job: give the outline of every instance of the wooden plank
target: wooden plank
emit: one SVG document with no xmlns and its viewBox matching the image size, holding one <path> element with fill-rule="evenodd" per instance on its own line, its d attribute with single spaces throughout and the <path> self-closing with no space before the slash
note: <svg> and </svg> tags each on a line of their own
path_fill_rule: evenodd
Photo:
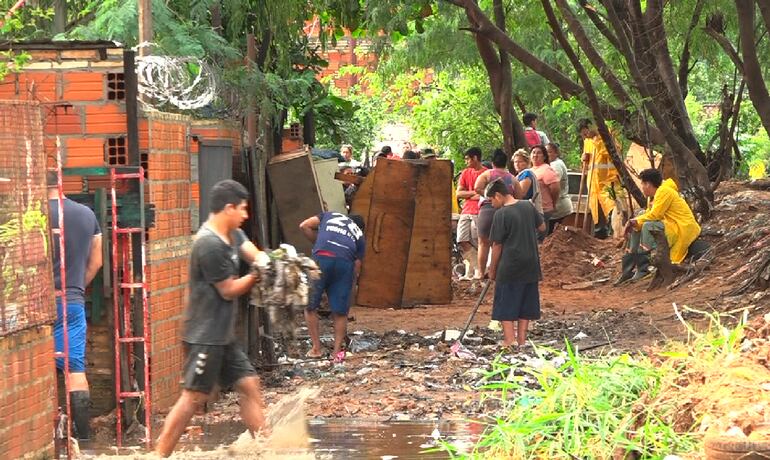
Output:
<svg viewBox="0 0 770 460">
<path fill-rule="evenodd" d="M 359 283 L 357 304 L 378 307 L 387 307 L 400 306 L 404 287 L 404 277 L 408 259 L 415 204 L 415 184 L 412 168 L 407 162 L 392 160 L 380 160 L 365 184 L 372 181 L 372 198 L 366 222 L 366 251 Z M 354 203 L 354 209 L 358 210 L 365 197 Z"/>
<path fill-rule="evenodd" d="M 283 156 L 274 157 L 267 166 L 271 189 L 276 201 L 278 209 L 278 216 L 281 226 L 283 237 L 283 241 L 296 247 L 299 252 L 309 255 L 312 250 L 312 245 L 299 228 L 299 224 L 308 217 L 319 214 L 322 210 L 322 204 L 313 169 L 312 161 L 309 154 L 305 153 L 301 155 Z"/>
<path fill-rule="evenodd" d="M 334 176 L 335 179 L 340 181 L 344 183 L 359 185 L 363 182 L 365 178 L 359 176 L 337 172 Z"/>
<path fill-rule="evenodd" d="M 326 205 L 325 210 L 333 212 L 338 212 L 347 215 L 348 211 L 346 205 L 343 185 L 335 179 L 335 175 L 338 169 L 338 160 L 333 158 L 324 160 L 314 160 L 313 164 L 317 182 L 322 198 Z"/>
<path fill-rule="evenodd" d="M 452 178 L 452 164 L 447 160 L 416 160 L 410 162 L 415 172 L 416 181 L 415 206 L 410 248 L 402 300 L 402 305 L 406 306 L 418 304 L 449 304 L 452 298 L 451 285 L 451 212 Z"/>
</svg>

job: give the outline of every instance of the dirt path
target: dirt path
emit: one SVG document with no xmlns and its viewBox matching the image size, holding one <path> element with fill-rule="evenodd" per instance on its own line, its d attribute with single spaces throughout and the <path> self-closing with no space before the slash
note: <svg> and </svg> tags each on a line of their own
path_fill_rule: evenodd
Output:
<svg viewBox="0 0 770 460">
<path fill-rule="evenodd" d="M 745 244 L 739 239 L 718 253 L 714 262 L 694 281 L 672 290 L 646 291 L 647 282 L 617 287 L 611 285 L 619 271 L 621 251 L 613 241 L 598 241 L 573 232 L 563 232 L 547 239 L 541 250 L 544 280 L 541 284 L 542 319 L 533 325 L 529 336 L 534 343 L 557 350 L 542 357 L 532 350 L 500 356 L 497 344 L 501 333 L 488 329 L 491 312 L 491 291 L 475 318 L 467 346 L 476 355 L 470 359 L 453 358 L 448 350 L 452 340 L 443 340 L 442 331 L 462 328 L 481 289 L 481 282 L 459 282 L 454 285 L 455 299 L 451 304 L 401 309 L 353 307 L 348 331 L 356 345 L 371 345 L 367 350 L 350 353 L 344 367 L 336 369 L 325 360 L 307 362 L 300 359 L 309 347 L 306 330 L 301 330 L 294 351 L 271 371 L 262 374 L 266 404 L 271 405 L 302 387 L 320 388 L 320 396 L 308 402 L 308 417 L 356 418 L 380 420 L 479 419 L 495 410 L 479 397 L 480 386 L 489 380 L 496 359 L 526 366 L 537 360 L 558 359 L 566 338 L 589 353 L 611 353 L 641 351 L 660 342 L 686 338 L 686 330 L 674 312 L 673 304 L 678 305 L 684 318 L 697 327 L 705 318 L 685 307 L 722 314 L 726 322 L 734 321 L 747 308 L 755 316 L 770 312 L 770 293 L 755 288 L 739 296 L 730 297 L 724 294 L 744 279 L 757 243 Z M 770 192 L 748 191 L 739 185 L 727 184 L 722 187 L 714 215 L 703 228 L 703 235 L 713 246 L 744 228 L 757 228 L 770 234 Z M 235 397 L 227 396 L 211 406 L 210 412 L 192 423 L 205 425 L 238 418 Z M 327 318 L 322 323 L 322 332 L 330 347 L 331 323 Z"/>
</svg>

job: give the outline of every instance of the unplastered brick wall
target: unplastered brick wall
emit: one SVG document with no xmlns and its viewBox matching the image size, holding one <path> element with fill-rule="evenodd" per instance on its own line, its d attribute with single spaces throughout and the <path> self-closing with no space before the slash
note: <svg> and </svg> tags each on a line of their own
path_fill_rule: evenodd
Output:
<svg viewBox="0 0 770 460">
<path fill-rule="evenodd" d="M 190 119 L 180 115 L 160 113 L 150 113 L 140 119 L 139 125 L 140 151 L 145 158 L 148 178 L 148 200 L 155 205 L 155 226 L 149 230 L 147 253 L 149 297 L 151 312 L 151 378 L 153 409 L 160 411 L 168 410 L 179 395 L 183 353 L 181 341 L 181 329 L 188 275 L 188 263 L 192 238 L 190 213 L 192 184 L 198 178 L 191 178 L 189 146 L 190 142 Z"/>
<path fill-rule="evenodd" d="M 119 48 L 67 49 L 68 45 L 62 44 L 60 49 L 24 49 L 32 57 L 22 72 L 8 74 L 0 83 L 0 99 L 11 99 L 35 101 L 40 103 L 43 111 L 44 129 L 44 150 L 49 157 L 55 157 L 58 137 L 65 167 L 97 167 L 121 164 L 127 157 L 125 145 L 126 132 L 125 91 L 123 68 L 123 50 Z M 65 192 L 76 193 L 82 190 L 82 178 L 67 176 L 65 180 Z"/>
<path fill-rule="evenodd" d="M 0 414 L 0 457 L 10 459 L 29 458 L 40 459 L 53 457 L 53 423 L 56 412 L 55 401 L 56 376 L 54 367 L 52 326 L 46 325 L 29 328 L 0 338 L 0 406 L 3 410 Z"/>
</svg>

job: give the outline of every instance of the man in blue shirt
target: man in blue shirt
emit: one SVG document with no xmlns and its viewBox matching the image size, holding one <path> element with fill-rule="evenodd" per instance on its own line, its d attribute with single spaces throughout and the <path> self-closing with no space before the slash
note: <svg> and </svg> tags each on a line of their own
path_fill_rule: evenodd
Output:
<svg viewBox="0 0 770 460">
<path fill-rule="evenodd" d="M 86 362 L 85 358 L 87 327 L 85 304 L 85 290 L 102 266 L 102 233 L 94 212 L 89 208 L 65 197 L 62 203 L 63 207 L 65 262 L 65 287 L 61 282 L 61 255 L 59 251 L 59 235 L 54 235 L 53 252 L 53 264 L 55 288 L 65 290 L 66 298 L 68 353 L 68 369 L 64 369 L 64 360 L 60 358 L 55 359 L 57 369 L 69 373 L 69 389 L 75 436 L 82 441 L 90 439 L 90 392 L 86 374 Z M 52 228 L 59 229 L 58 177 L 56 173 L 48 172 L 47 177 L 50 222 Z M 57 352 L 63 351 L 64 345 L 63 312 L 65 307 L 57 298 L 57 319 L 54 326 L 55 348 Z"/>
<path fill-rule="evenodd" d="M 358 215 L 345 216 L 343 213 L 325 212 L 307 219 L 300 224 L 300 228 L 310 241 L 314 243 L 312 254 L 321 269 L 321 276 L 314 286 L 310 301 L 305 311 L 305 315 L 312 344 L 308 357 L 318 357 L 322 356 L 317 310 L 320 305 L 323 292 L 327 294 L 334 324 L 335 337 L 333 358 L 336 364 L 344 361 L 345 353 L 341 348 L 346 335 L 347 317 L 349 310 L 351 292 L 360 272 L 361 264 L 365 251 L 364 224 L 363 218 Z"/>
</svg>

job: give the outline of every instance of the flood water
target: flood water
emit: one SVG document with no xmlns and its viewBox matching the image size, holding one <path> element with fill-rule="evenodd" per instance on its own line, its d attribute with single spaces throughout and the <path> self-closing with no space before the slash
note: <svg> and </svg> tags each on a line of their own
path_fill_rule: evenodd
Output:
<svg viewBox="0 0 770 460">
<path fill-rule="evenodd" d="M 279 451 L 266 451 L 257 457 L 275 458 L 356 459 L 449 459 L 448 453 L 441 451 L 430 451 L 443 441 L 462 451 L 469 451 L 485 428 L 483 424 L 463 421 L 383 421 L 355 419 L 310 419 L 307 423 L 308 449 L 293 454 Z M 246 429 L 240 422 L 224 422 L 201 427 L 201 432 L 194 436 L 182 438 L 176 449 L 174 458 L 237 458 L 242 456 L 224 447 L 235 442 Z M 143 449 L 125 448 L 118 452 L 113 448 L 88 448 L 83 451 L 86 458 L 107 458 L 117 454 L 123 458 L 143 458 Z M 246 454 L 243 458 L 252 457 Z"/>
</svg>

